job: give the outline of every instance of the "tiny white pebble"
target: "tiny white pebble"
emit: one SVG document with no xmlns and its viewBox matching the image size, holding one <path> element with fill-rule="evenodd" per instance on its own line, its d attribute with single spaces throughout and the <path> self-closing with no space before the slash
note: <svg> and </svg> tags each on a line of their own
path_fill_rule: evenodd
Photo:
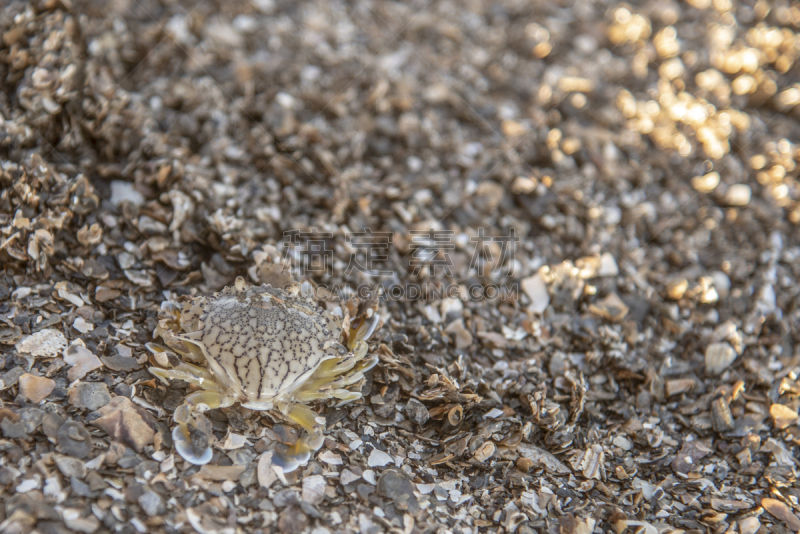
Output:
<svg viewBox="0 0 800 534">
<path fill-rule="evenodd" d="M 340 483 L 343 485 L 347 485 L 361 478 L 361 476 L 357 475 L 351 471 L 347 469 L 342 471 L 340 478 Z"/>
<path fill-rule="evenodd" d="M 388 454 L 384 452 L 377 449 L 373 449 L 368 459 L 368 465 L 371 467 L 382 467 L 387 465 L 393 462 L 393 458 Z"/>
<path fill-rule="evenodd" d="M 34 478 L 35 479 L 27 479 L 21 482 L 16 488 L 16 492 L 21 493 L 26 493 L 30 491 L 39 487 L 39 480 Z"/>
<path fill-rule="evenodd" d="M 364 480 L 373 485 L 376 485 L 377 483 L 375 472 L 371 470 L 367 470 L 363 472 L 362 477 Z"/>
<path fill-rule="evenodd" d="M 326 450 L 318 455 L 319 460 L 327 464 L 332 465 L 342 465 L 343 463 L 341 456 L 330 450 Z"/>
<path fill-rule="evenodd" d="M 435 484 L 423 484 L 417 483 L 419 484 L 416 484 L 417 489 L 422 495 L 426 495 L 430 494 L 433 490 L 435 486 Z"/>
</svg>

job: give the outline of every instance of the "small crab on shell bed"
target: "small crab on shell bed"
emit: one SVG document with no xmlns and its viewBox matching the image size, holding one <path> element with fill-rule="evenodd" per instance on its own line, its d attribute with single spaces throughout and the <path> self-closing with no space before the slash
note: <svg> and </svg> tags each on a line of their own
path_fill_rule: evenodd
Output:
<svg viewBox="0 0 800 534">
<path fill-rule="evenodd" d="M 375 309 L 377 300 L 362 304 L 358 314 L 349 324 L 318 306 L 312 298 L 302 295 L 298 283 L 283 290 L 266 285 L 250 286 L 240 276 L 233 285 L 209 297 L 186 299 L 182 306 L 169 301 L 162 303 L 162 314 L 153 336 L 162 338 L 166 346 L 150 343 L 146 344 L 160 367 L 150 367 L 150 372 L 168 384 L 170 380 L 182 380 L 199 387 L 199 391 L 189 394 L 172 416 L 176 424 L 172 436 L 177 452 L 190 463 L 200 465 L 208 463 L 214 455 L 209 444 L 211 431 L 208 421 L 198 415 L 210 409 L 228 407 L 236 403 L 253 410 L 273 410 L 305 429 L 307 434 L 290 447 L 280 444 L 273 457 L 273 464 L 288 472 L 307 462 L 313 452 L 324 443 L 323 428 L 316 420 L 316 414 L 306 404 L 314 400 L 337 399 L 340 405 L 359 399 L 365 372 L 377 364 L 377 356 L 367 357 L 367 341 L 381 321 Z"/>
</svg>

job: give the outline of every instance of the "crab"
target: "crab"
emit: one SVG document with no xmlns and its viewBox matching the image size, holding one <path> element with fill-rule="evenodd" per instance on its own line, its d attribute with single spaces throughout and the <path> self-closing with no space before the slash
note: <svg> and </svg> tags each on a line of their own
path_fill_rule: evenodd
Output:
<svg viewBox="0 0 800 534">
<path fill-rule="evenodd" d="M 376 300 L 361 309 L 352 322 L 321 309 L 311 297 L 302 295 L 298 284 L 289 285 L 285 290 L 267 285 L 251 286 L 240 276 L 233 285 L 211 296 L 185 299 L 182 305 L 166 300 L 154 337 L 162 338 L 164 345 L 148 342 L 147 347 L 160 367 L 150 367 L 150 372 L 166 384 L 173 380 L 182 380 L 200 388 L 187 396 L 174 413 L 172 437 L 177 453 L 191 464 L 200 465 L 210 462 L 213 452 L 209 443 L 211 435 L 210 423 L 201 414 L 208 410 L 229 407 L 236 403 L 251 410 L 269 410 L 303 428 L 307 433 L 290 446 L 279 444 L 273 455 L 272 463 L 287 473 L 306 463 L 313 452 L 321 448 L 324 441 L 324 426 L 317 422 L 316 413 L 307 405 L 314 401 L 334 399 L 341 405 L 360 399 L 365 372 L 377 365 L 377 356 L 368 356 L 367 341 L 377 328 L 380 319 L 375 309 Z"/>
</svg>

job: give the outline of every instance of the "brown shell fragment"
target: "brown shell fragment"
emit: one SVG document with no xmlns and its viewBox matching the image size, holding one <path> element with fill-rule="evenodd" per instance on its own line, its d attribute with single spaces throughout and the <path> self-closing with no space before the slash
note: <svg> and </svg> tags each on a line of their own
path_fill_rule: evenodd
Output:
<svg viewBox="0 0 800 534">
<path fill-rule="evenodd" d="M 125 397 L 114 397 L 111 402 L 97 411 L 102 416 L 94 420 L 91 424 L 103 430 L 114 440 L 129 445 L 140 453 L 146 445 L 153 443 L 155 435 L 155 420 L 147 411 L 134 404 L 131 400 Z"/>
</svg>

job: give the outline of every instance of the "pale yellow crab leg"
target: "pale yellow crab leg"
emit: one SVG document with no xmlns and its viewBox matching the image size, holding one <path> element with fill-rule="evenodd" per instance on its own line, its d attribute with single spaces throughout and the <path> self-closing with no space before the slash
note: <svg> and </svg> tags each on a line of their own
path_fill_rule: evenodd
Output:
<svg viewBox="0 0 800 534">
<path fill-rule="evenodd" d="M 206 390 L 214 391 L 219 389 L 218 388 L 212 374 L 205 369 L 201 367 L 182 362 L 175 367 L 168 369 L 153 367 L 149 368 L 150 373 L 156 376 L 166 384 L 171 380 L 181 380 L 198 386 Z"/>
<path fill-rule="evenodd" d="M 236 397 L 232 395 L 228 395 L 218 390 L 197 391 L 186 397 L 182 405 L 177 408 L 174 413 L 173 418 L 175 422 L 182 423 L 186 422 L 189 418 L 192 412 L 203 413 L 212 409 L 222 408 L 231 406 L 235 401 Z"/>
<path fill-rule="evenodd" d="M 308 408 L 300 404 L 296 404 L 289 406 L 285 416 L 306 430 L 308 434 L 297 441 L 294 445 L 287 447 L 277 447 L 272 460 L 273 464 L 281 467 L 284 473 L 290 472 L 307 463 L 313 451 L 319 450 L 324 442 L 323 427 L 316 420 L 316 414 Z"/>
<path fill-rule="evenodd" d="M 314 373 L 312 377 L 323 379 L 337 376 L 352 369 L 359 360 L 353 356 L 348 356 L 344 358 L 334 358 L 326 361 L 321 364 Z"/>
<path fill-rule="evenodd" d="M 362 398 L 362 394 L 360 392 L 356 392 L 345 389 L 335 389 L 331 391 L 331 395 L 335 398 L 339 399 L 341 401 L 336 404 L 337 407 Z"/>
<path fill-rule="evenodd" d="M 197 427 L 192 420 L 192 415 L 196 413 L 201 414 L 208 410 L 231 406 L 235 402 L 236 396 L 217 390 L 207 390 L 192 393 L 184 400 L 183 404 L 176 409 L 173 415 L 173 420 L 177 425 L 172 432 L 172 436 L 176 450 L 186 461 L 195 465 L 204 465 L 212 460 L 213 452 L 209 443 L 209 435 Z"/>
</svg>

